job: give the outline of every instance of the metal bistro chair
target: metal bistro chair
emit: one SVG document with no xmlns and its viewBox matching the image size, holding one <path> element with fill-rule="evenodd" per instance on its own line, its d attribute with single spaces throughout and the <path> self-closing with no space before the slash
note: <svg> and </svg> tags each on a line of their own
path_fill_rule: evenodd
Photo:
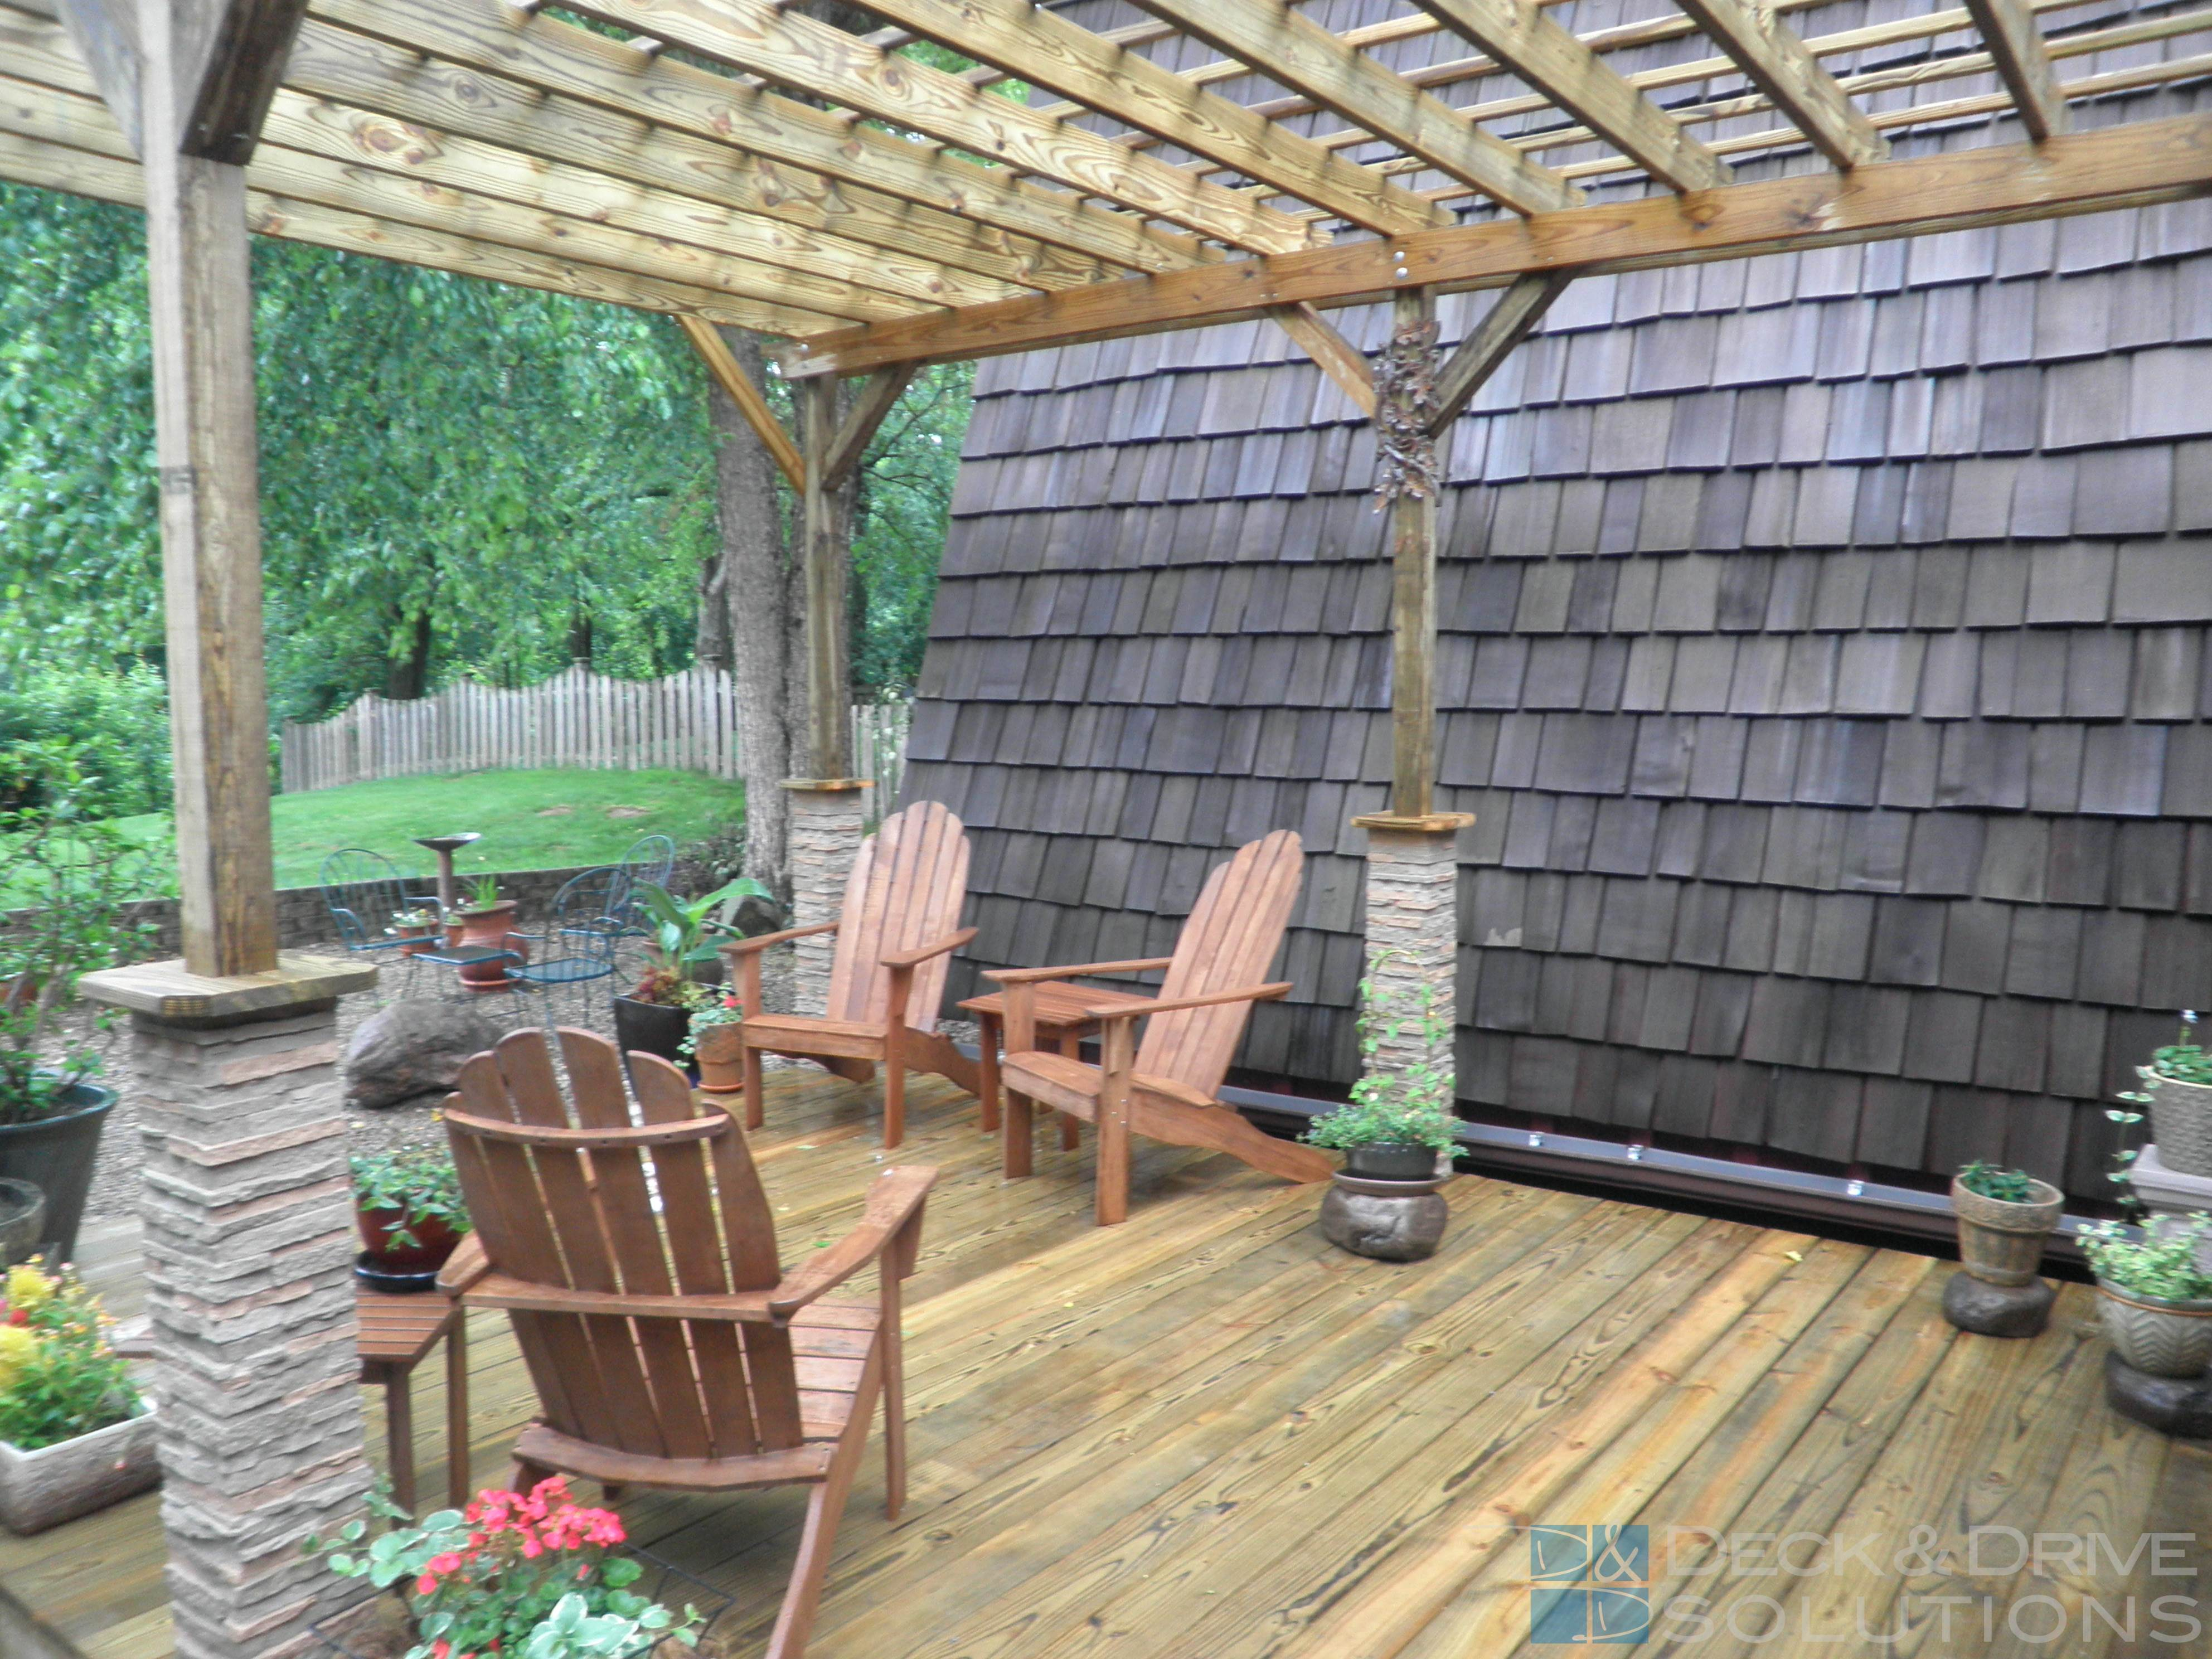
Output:
<svg viewBox="0 0 2212 1659">
<path fill-rule="evenodd" d="M 666 889 L 672 878 L 676 858 L 676 844 L 669 836 L 657 833 L 641 837 L 627 849 L 617 868 L 621 881 L 606 913 L 618 924 L 614 949 L 619 951 L 623 939 L 653 940 L 657 932 L 641 907 L 641 890 L 648 884 Z M 617 966 L 634 967 L 641 972 L 650 952 L 641 951 L 636 957 Z"/>
<path fill-rule="evenodd" d="M 542 948 L 532 959 L 509 967 L 507 974 L 519 990 L 543 992 L 547 997 L 545 1025 L 551 1028 L 551 994 L 562 988 L 575 988 L 579 1013 L 582 1009 L 584 983 L 611 975 L 616 971 L 615 946 L 624 930 L 622 916 L 630 890 L 621 867 L 608 866 L 585 871 L 565 883 L 551 900 L 545 927 L 537 933 L 517 931 L 514 935 Z"/>
<path fill-rule="evenodd" d="M 436 912 L 440 904 L 434 895 L 410 894 L 395 866 L 384 855 L 362 848 L 343 848 L 329 854 L 321 865 L 318 881 L 341 943 L 348 952 L 385 957 L 408 943 L 389 931 L 394 917 L 404 910 L 425 908 Z M 411 955 L 398 958 L 412 969 L 416 961 Z"/>
</svg>

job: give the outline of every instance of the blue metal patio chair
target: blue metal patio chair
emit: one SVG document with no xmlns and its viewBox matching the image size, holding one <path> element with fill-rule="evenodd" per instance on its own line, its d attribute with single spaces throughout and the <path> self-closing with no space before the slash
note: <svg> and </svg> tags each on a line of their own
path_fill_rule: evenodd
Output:
<svg viewBox="0 0 2212 1659">
<path fill-rule="evenodd" d="M 380 953 L 396 950 L 407 942 L 389 931 L 395 919 L 402 912 L 423 908 L 438 910 L 436 896 L 408 892 L 404 879 L 387 858 L 368 849 L 345 848 L 329 854 L 321 865 L 318 881 L 342 945 L 351 953 Z"/>
<path fill-rule="evenodd" d="M 622 917 L 629 887 L 620 866 L 605 866 L 586 871 L 570 878 L 553 896 L 544 929 L 533 933 L 517 930 L 514 936 L 543 947 L 543 954 L 533 952 L 532 959 L 507 968 L 507 975 L 518 990 L 545 993 L 549 1027 L 552 992 L 565 988 L 575 988 L 580 1010 L 583 984 L 611 975 L 616 970 L 615 945 L 625 930 Z"/>
</svg>

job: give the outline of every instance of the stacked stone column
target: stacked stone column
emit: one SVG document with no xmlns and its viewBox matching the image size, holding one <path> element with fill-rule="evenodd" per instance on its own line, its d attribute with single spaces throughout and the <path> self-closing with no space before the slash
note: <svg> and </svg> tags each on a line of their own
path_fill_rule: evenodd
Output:
<svg viewBox="0 0 2212 1659">
<path fill-rule="evenodd" d="M 374 981 L 374 971 L 288 957 L 276 975 L 200 982 L 205 996 L 179 995 L 181 964 L 113 970 L 85 981 L 89 995 L 133 1008 L 134 1098 L 143 1144 L 144 1237 L 173 1615 L 179 1659 L 294 1659 L 318 1650 L 310 1626 L 359 1597 L 360 1584 L 301 1554 L 301 1541 L 358 1516 L 371 1477 L 363 1454 L 352 1262 L 357 1247 L 337 1072 L 336 994 Z M 168 970 L 155 1012 L 146 1012 L 145 979 Z M 254 980 L 264 1006 L 240 1008 L 238 990 Z"/>
<path fill-rule="evenodd" d="M 1391 1006 L 1410 1012 L 1431 992 L 1444 1016 L 1443 1033 L 1431 1044 L 1416 1032 L 1402 1031 L 1385 1039 L 1376 1062 L 1394 1072 L 1415 1065 L 1441 1065 L 1448 1073 L 1454 1065 L 1457 936 L 1458 831 L 1474 823 L 1470 814 L 1439 813 L 1413 818 L 1373 813 L 1352 820 L 1367 832 L 1365 954 L 1366 976 Z"/>
<path fill-rule="evenodd" d="M 865 835 L 870 784 L 858 780 L 794 780 L 785 782 L 790 805 L 788 842 L 792 880 L 792 926 L 803 928 L 836 920 L 842 914 L 847 883 Z M 836 936 L 822 935 L 793 943 L 793 1012 L 818 1018 L 825 1015 Z"/>
</svg>

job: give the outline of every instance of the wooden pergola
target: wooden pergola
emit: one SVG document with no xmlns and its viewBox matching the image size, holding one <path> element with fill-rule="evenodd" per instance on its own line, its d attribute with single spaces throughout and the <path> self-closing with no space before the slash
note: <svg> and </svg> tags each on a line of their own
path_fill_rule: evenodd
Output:
<svg viewBox="0 0 2212 1659">
<path fill-rule="evenodd" d="M 1492 287 L 1507 293 L 1451 359 L 1383 386 L 1385 427 L 1414 445 L 1447 425 L 1572 276 L 2166 202 L 2212 190 L 2212 116 L 2069 130 L 2078 101 L 2212 72 L 2200 57 L 2062 80 L 2064 58 L 2191 33 L 2190 12 L 2045 40 L 2037 21 L 2057 0 L 1984 0 L 1826 35 L 1800 36 L 1786 16 L 1807 0 L 1698 0 L 1580 36 L 1555 21 L 1548 0 L 1421 0 L 1387 22 L 1333 34 L 1284 0 L 1139 0 L 1151 21 L 1099 33 L 1024 0 L 873 0 L 881 30 L 861 37 L 769 0 L 0 0 L 0 177 L 148 207 L 187 959 L 197 973 L 253 972 L 272 965 L 246 238 L 252 231 L 677 315 L 805 500 L 815 776 L 843 774 L 842 532 L 830 499 L 907 378 L 922 363 L 1272 316 L 1370 413 L 1377 380 L 1323 313 L 1389 296 L 1411 342 L 1442 293 Z M 1434 500 L 1417 487 L 1396 497 L 1395 817 L 1431 813 Z M 803 430 L 787 436 L 711 325 L 777 336 Z M 2015 117 L 2026 143 L 1893 157 L 1916 133 Z M 1837 77 L 1826 59 L 1947 38 L 1910 70 Z M 1623 75 L 1608 53 L 1693 36 L 1680 63 Z M 1428 68 L 1401 73 L 1384 54 L 1425 33 L 1449 44 Z M 901 52 L 932 41 L 981 65 L 956 74 Z M 1003 96 L 1009 78 L 1060 101 Z M 840 379 L 868 380 L 841 413 Z"/>
</svg>

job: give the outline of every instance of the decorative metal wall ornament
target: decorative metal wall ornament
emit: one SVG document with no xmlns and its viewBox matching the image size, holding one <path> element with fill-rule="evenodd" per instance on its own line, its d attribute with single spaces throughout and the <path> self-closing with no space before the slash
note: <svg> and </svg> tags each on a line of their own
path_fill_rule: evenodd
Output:
<svg viewBox="0 0 2212 1659">
<path fill-rule="evenodd" d="M 1378 475 L 1374 494 L 1386 506 L 1403 495 L 1419 501 L 1437 494 L 1439 479 L 1433 423 L 1437 407 L 1435 383 L 1438 361 L 1436 320 L 1431 319 L 1398 327 L 1374 368 L 1378 441 Z"/>
</svg>

